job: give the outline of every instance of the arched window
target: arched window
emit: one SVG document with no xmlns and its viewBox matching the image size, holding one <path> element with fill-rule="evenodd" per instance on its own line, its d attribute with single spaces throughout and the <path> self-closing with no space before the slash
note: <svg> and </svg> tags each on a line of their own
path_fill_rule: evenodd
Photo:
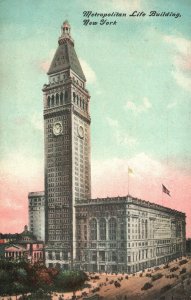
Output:
<svg viewBox="0 0 191 300">
<path fill-rule="evenodd" d="M 77 106 L 79 103 L 79 99 L 77 94 L 76 98 L 77 102 Z"/>
<path fill-rule="evenodd" d="M 60 105 L 63 105 L 63 93 L 61 91 L 60 98 Z"/>
<path fill-rule="evenodd" d="M 73 101 L 75 104 L 76 96 L 75 92 L 73 92 L 73 93 Z"/>
<path fill-rule="evenodd" d="M 116 219 L 112 218 L 109 220 L 109 239 L 112 240 L 116 240 L 117 238 L 117 226 Z"/>
<path fill-rule="evenodd" d="M 100 236 L 100 240 L 106 240 L 106 220 L 102 218 L 99 223 L 99 228 Z"/>
<path fill-rule="evenodd" d="M 51 101 L 50 100 L 50 96 L 48 96 L 47 103 L 48 107 L 50 107 Z"/>
<path fill-rule="evenodd" d="M 56 105 L 59 105 L 59 96 L 60 95 L 56 94 Z"/>
<path fill-rule="evenodd" d="M 82 101 L 80 97 L 80 108 L 82 105 Z"/>
<path fill-rule="evenodd" d="M 97 220 L 95 219 L 91 219 L 89 223 L 90 229 L 90 240 L 97 240 Z"/>
<path fill-rule="evenodd" d="M 52 98 L 51 105 L 52 106 L 54 106 L 54 95 L 52 95 L 51 100 Z"/>
<path fill-rule="evenodd" d="M 82 101 L 82 107 L 84 110 L 84 98 Z"/>
</svg>

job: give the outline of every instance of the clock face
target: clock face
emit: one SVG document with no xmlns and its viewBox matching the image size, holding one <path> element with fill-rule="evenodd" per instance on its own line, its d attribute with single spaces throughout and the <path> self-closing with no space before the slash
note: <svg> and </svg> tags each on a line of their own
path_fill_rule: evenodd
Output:
<svg viewBox="0 0 191 300">
<path fill-rule="evenodd" d="M 54 135 L 58 135 L 62 134 L 63 129 L 62 126 L 61 122 L 56 122 L 55 124 L 54 122 L 53 129 L 53 133 Z"/>
<path fill-rule="evenodd" d="M 78 134 L 80 138 L 84 138 L 84 130 L 82 126 L 80 125 L 78 128 Z"/>
</svg>

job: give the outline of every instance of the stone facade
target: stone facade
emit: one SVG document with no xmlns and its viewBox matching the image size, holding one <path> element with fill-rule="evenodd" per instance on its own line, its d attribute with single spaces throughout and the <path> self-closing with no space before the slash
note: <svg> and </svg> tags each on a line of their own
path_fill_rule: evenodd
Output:
<svg viewBox="0 0 191 300">
<path fill-rule="evenodd" d="M 28 194 L 28 200 L 29 220 L 29 230 L 36 236 L 38 240 L 43 241 L 45 241 L 45 197 L 44 192 L 32 192 Z"/>
<path fill-rule="evenodd" d="M 80 203 L 76 205 L 76 248 L 77 246 L 76 266 L 88 271 L 126 272 L 131 273 L 150 267 L 162 264 L 185 254 L 185 214 L 153 203 L 134 198 L 130 196 L 122 197 L 94 199 Z"/>
</svg>

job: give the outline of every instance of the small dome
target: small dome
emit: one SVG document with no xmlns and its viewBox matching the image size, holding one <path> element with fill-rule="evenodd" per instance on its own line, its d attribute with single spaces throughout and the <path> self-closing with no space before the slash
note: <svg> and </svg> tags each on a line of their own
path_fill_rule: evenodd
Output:
<svg viewBox="0 0 191 300">
<path fill-rule="evenodd" d="M 67 28 L 65 27 L 70 28 L 70 24 L 69 24 L 68 20 L 65 20 L 63 23 L 63 27 L 64 27 Z"/>
</svg>

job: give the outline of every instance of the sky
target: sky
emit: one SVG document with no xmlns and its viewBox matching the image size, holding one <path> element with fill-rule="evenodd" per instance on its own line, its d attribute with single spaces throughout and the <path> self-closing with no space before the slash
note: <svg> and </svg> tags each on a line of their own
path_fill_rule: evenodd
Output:
<svg viewBox="0 0 191 300">
<path fill-rule="evenodd" d="M 92 1 L 84 0 L 32 0 L 0 0 L 1 40 L 0 51 L 1 86 L 0 97 L 0 123 L 1 135 L 0 142 L 1 186 L 0 209 L 0 232 L 21 232 L 24 225 L 28 223 L 28 192 L 44 190 L 44 155 L 42 86 L 49 81 L 46 74 L 57 47 L 62 23 L 68 18 L 71 26 L 71 34 L 75 42 L 75 48 L 87 80 L 87 87 L 91 96 L 91 155 L 92 197 L 123 196 L 128 194 L 128 166 L 134 171 L 129 177 L 129 192 L 133 196 L 185 212 L 187 216 L 187 237 L 191 237 L 191 76 L 191 15 L 191 0 L 150 0 L 96 0 Z M 83 17 L 83 11 L 89 11 L 108 14 L 113 12 L 127 15 L 123 17 L 110 16 L 104 17 L 111 25 L 100 25 L 101 16 Z M 171 13 L 171 16 L 149 16 L 151 11 Z M 163 183 L 170 191 L 171 197 L 163 193 L 161 187 Z M 90 22 L 97 22 L 97 25 L 83 25 L 88 18 Z M 128 16 L 134 13 L 142 16 Z"/>
</svg>

